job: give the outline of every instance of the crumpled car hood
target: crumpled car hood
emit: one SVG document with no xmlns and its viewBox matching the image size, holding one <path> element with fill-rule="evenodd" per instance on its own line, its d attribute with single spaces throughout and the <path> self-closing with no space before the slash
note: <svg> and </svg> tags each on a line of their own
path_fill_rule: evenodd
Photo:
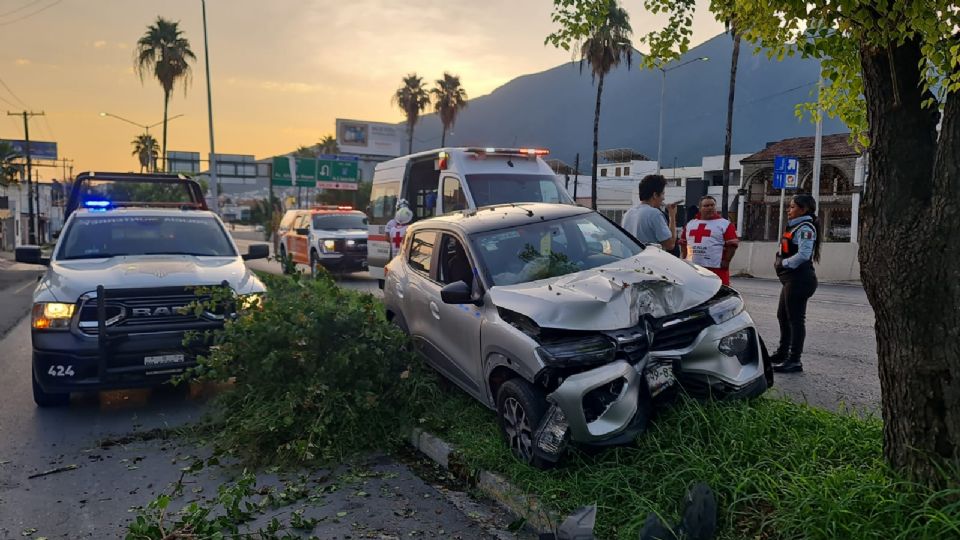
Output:
<svg viewBox="0 0 960 540">
<path fill-rule="evenodd" d="M 607 265 L 563 276 L 514 285 L 492 287 L 489 291 L 490 297 L 496 306 L 527 316 L 542 327 L 573 330 L 598 331 L 622 329 L 638 324 L 642 315 L 649 314 L 656 318 L 686 310 L 706 302 L 717 293 L 722 281 L 709 270 L 694 267 L 655 246 L 649 246 L 636 256 Z"/>
</svg>

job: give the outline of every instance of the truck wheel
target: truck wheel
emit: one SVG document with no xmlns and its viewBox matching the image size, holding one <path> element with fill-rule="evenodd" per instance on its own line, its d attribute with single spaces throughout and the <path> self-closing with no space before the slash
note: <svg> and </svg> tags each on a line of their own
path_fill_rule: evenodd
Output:
<svg viewBox="0 0 960 540">
<path fill-rule="evenodd" d="M 502 384 L 497 394 L 497 405 L 498 423 L 502 433 L 513 455 L 521 461 L 538 469 L 549 469 L 553 464 L 536 456 L 534 452 L 534 435 L 547 409 L 547 402 L 543 393 L 522 379 L 514 378 Z"/>
<path fill-rule="evenodd" d="M 319 261 L 319 258 L 314 250 L 311 250 L 310 255 L 310 269 L 311 277 L 315 279 L 324 271 Z"/>
<path fill-rule="evenodd" d="M 70 393 L 47 393 L 41 388 L 34 373 L 32 373 L 32 381 L 33 397 L 37 406 L 45 408 L 50 407 L 63 407 L 69 405 Z"/>
<path fill-rule="evenodd" d="M 279 261 L 281 265 L 282 270 L 284 274 L 288 274 L 286 261 L 287 255 L 285 247 L 281 244 L 279 251 Z"/>
</svg>

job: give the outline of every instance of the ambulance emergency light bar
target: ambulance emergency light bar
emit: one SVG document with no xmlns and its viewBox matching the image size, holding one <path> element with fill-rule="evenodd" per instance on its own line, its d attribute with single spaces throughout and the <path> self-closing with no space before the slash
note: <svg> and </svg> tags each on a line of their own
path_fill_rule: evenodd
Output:
<svg viewBox="0 0 960 540">
<path fill-rule="evenodd" d="M 489 155 L 526 157 L 533 158 L 549 155 L 549 150 L 545 149 L 525 148 L 499 148 L 487 147 L 483 148 L 477 147 L 464 148 L 464 152 L 472 154 L 474 159 L 481 159 Z M 435 164 L 437 170 L 447 170 L 449 162 L 449 153 L 442 150 L 439 154 Z"/>
</svg>

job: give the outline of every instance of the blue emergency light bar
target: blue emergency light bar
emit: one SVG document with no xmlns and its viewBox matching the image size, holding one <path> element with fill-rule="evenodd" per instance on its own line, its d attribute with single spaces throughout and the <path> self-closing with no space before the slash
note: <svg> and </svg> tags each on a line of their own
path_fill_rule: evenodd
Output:
<svg viewBox="0 0 960 540">
<path fill-rule="evenodd" d="M 84 202 L 84 206 L 94 208 L 106 208 L 111 205 L 110 201 L 102 200 L 89 200 Z"/>
</svg>

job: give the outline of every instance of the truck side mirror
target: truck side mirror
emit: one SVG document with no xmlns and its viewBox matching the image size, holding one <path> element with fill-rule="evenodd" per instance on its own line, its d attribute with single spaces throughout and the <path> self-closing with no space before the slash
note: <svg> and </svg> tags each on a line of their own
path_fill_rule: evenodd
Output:
<svg viewBox="0 0 960 540">
<path fill-rule="evenodd" d="M 246 261 L 249 260 L 264 259 L 269 257 L 269 245 L 265 244 L 253 244 L 248 247 L 248 253 L 242 255 L 242 259 Z"/>
<path fill-rule="evenodd" d="M 27 245 L 15 248 L 15 260 L 20 263 L 29 264 L 48 266 L 50 262 L 49 258 L 42 257 L 42 255 L 40 247 L 35 245 Z"/>
</svg>

